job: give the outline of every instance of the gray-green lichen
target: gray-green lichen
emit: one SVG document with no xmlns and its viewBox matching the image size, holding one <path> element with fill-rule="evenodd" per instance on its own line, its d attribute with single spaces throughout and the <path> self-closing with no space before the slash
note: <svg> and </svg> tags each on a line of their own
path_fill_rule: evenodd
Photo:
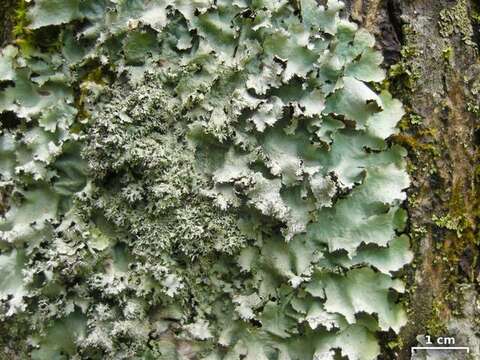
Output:
<svg viewBox="0 0 480 360">
<path fill-rule="evenodd" d="M 455 34 L 461 35 L 462 41 L 466 44 L 476 49 L 477 45 L 473 39 L 474 35 L 474 31 L 470 17 L 469 6 L 467 0 L 458 0 L 454 7 L 443 9 L 440 13 L 439 28 L 440 26 L 440 33 L 443 37 L 448 38 Z"/>
<path fill-rule="evenodd" d="M 96 100 L 98 104 L 92 114 L 83 156 L 88 161 L 93 187 L 88 199 L 90 211 L 102 213 L 108 221 L 134 235 L 134 253 L 157 260 L 163 254 L 180 253 L 190 259 L 207 255 L 215 250 L 230 254 L 245 245 L 246 237 L 239 232 L 236 223 L 237 214 L 218 209 L 204 191 L 211 186 L 209 179 L 195 169 L 195 148 L 187 139 L 188 123 L 179 120 L 178 112 L 159 79 L 151 77 L 145 79 L 145 84 L 133 90 L 126 86 L 109 90 Z"/>
<path fill-rule="evenodd" d="M 0 80 L 6 85 L 0 94 L 0 111 L 15 117 L 15 123 L 1 128 L 0 153 L 2 186 L 13 188 L 10 207 L 1 223 L 0 284 L 1 313 L 6 328 L 15 329 L 5 346 L 23 349 L 19 355 L 41 360 L 70 358 L 103 359 L 334 359 L 341 355 L 351 360 L 373 360 L 381 353 L 375 334 L 380 331 L 398 331 L 407 319 L 397 296 L 405 289 L 393 275 L 412 259 L 407 236 L 399 236 L 405 225 L 405 213 L 400 207 L 409 181 L 404 168 L 405 150 L 387 143 L 403 113 L 401 104 L 388 93 L 375 94 L 367 83 L 381 81 L 385 75 L 372 36 L 338 15 L 344 4 L 330 0 L 324 8 L 312 0 L 290 1 L 128 0 L 119 1 L 37 0 L 30 10 L 32 32 L 54 25 L 59 29 L 58 49 L 21 51 L 9 45 L 0 56 Z"/>
</svg>

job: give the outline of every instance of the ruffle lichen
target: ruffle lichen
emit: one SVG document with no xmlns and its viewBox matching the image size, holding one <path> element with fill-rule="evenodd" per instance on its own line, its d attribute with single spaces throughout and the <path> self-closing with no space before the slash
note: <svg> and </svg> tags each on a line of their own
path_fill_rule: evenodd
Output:
<svg viewBox="0 0 480 360">
<path fill-rule="evenodd" d="M 32 358 L 153 359 L 201 358 L 209 359 L 333 359 L 340 354 L 352 360 L 376 359 L 380 351 L 375 332 L 396 331 L 406 322 L 405 313 L 397 298 L 404 285 L 392 275 L 412 259 L 408 237 L 398 235 L 405 225 L 405 212 L 400 208 L 409 182 L 404 163 L 405 150 L 387 143 L 403 113 L 401 104 L 387 92 L 375 93 L 367 83 L 382 81 L 385 75 L 372 36 L 338 15 L 344 4 L 330 0 L 325 8 L 312 0 L 291 3 L 287 1 L 123 1 L 37 0 L 30 10 L 31 29 L 35 32 L 50 26 L 58 30 L 57 51 L 52 48 L 31 50 L 27 57 L 14 46 L 7 47 L 0 58 L 0 78 L 7 86 L 0 94 L 0 112 L 15 114 L 19 125 L 3 128 L 0 142 L 2 184 L 14 188 L 11 207 L 1 224 L 0 274 L 11 274 L 0 283 L 3 318 L 24 321 L 23 314 L 29 314 L 29 337 L 11 340 L 29 346 Z M 91 66 L 110 72 L 102 81 L 90 81 Z"/>
</svg>

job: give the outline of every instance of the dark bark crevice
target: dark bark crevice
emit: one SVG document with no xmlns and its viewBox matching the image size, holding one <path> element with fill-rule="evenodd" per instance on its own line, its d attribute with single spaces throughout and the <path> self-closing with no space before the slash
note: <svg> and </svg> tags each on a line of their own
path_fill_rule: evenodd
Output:
<svg viewBox="0 0 480 360">
<path fill-rule="evenodd" d="M 387 0 L 386 4 L 386 8 L 388 16 L 389 21 L 392 26 L 394 33 L 400 44 L 404 44 L 405 39 L 404 38 L 403 29 L 404 23 L 401 18 L 402 14 L 401 4 L 400 0 Z"/>
</svg>

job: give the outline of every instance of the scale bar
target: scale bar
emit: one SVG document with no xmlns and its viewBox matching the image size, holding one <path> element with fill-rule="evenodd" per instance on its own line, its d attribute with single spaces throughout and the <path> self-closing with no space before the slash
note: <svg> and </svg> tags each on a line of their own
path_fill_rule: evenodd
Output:
<svg viewBox="0 0 480 360">
<path fill-rule="evenodd" d="M 469 347 L 413 347 L 411 348 L 412 354 L 413 354 L 415 350 L 463 350 L 469 353 L 470 351 Z"/>
</svg>

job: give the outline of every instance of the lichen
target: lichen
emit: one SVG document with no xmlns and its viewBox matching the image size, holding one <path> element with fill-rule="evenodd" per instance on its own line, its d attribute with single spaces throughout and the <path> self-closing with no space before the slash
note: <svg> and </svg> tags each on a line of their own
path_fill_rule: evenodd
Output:
<svg viewBox="0 0 480 360">
<path fill-rule="evenodd" d="M 211 187 L 210 181 L 195 168 L 195 148 L 185 140 L 189 125 L 178 120 L 177 109 L 171 107 L 170 99 L 160 80 L 152 76 L 145 79 L 145 84 L 134 89 L 124 88 L 114 88 L 104 92 L 98 100 L 98 104 L 89 119 L 91 123 L 82 156 L 88 163 L 93 184 L 87 201 L 91 211 L 105 213 L 106 220 L 134 235 L 133 253 L 143 256 L 147 262 L 174 253 L 179 253 L 191 260 L 201 256 L 206 256 L 215 251 L 230 254 L 245 246 L 247 238 L 239 232 L 235 220 L 240 215 L 217 208 L 202 190 Z M 108 189 L 105 184 L 111 184 Z"/>
<path fill-rule="evenodd" d="M 465 222 L 465 220 L 462 216 L 452 217 L 449 213 L 445 216 L 439 217 L 435 214 L 432 218 L 433 221 L 437 226 L 442 227 L 446 229 L 455 231 L 458 237 L 460 238 L 466 226 L 464 222 Z"/>
<path fill-rule="evenodd" d="M 474 33 L 470 16 L 469 2 L 466 0 L 457 0 L 456 4 L 452 7 L 443 9 L 439 15 L 440 19 L 439 21 L 440 33 L 445 39 L 455 34 L 459 34 L 465 44 L 473 48 L 477 48 L 477 45 L 473 39 Z"/>
<path fill-rule="evenodd" d="M 333 359 L 341 355 L 351 360 L 373 360 L 380 354 L 377 332 L 399 331 L 407 319 L 398 297 L 406 289 L 393 275 L 412 260 L 408 237 L 399 235 L 406 227 L 406 213 L 401 207 L 409 181 L 405 168 L 405 149 L 385 141 L 398 132 L 396 126 L 404 113 L 401 103 L 384 90 L 378 95 L 367 83 L 383 81 L 385 75 L 373 36 L 339 16 L 343 3 L 329 0 L 326 7 L 309 0 L 292 5 L 286 1 L 120 1 L 38 0 L 28 9 L 30 37 L 26 48 L 7 47 L 0 58 L 0 79 L 6 86 L 0 93 L 0 112 L 15 114 L 19 124 L 1 129 L 2 185 L 13 187 L 9 210 L 0 223 L 0 312 L 6 328 L 27 328 L 29 335 L 14 330 L 6 342 L 18 343 L 19 355 L 44 360 L 64 356 L 89 359 L 175 358 L 238 359 Z M 55 29 L 47 39 L 40 39 L 45 29 Z"/>
</svg>

